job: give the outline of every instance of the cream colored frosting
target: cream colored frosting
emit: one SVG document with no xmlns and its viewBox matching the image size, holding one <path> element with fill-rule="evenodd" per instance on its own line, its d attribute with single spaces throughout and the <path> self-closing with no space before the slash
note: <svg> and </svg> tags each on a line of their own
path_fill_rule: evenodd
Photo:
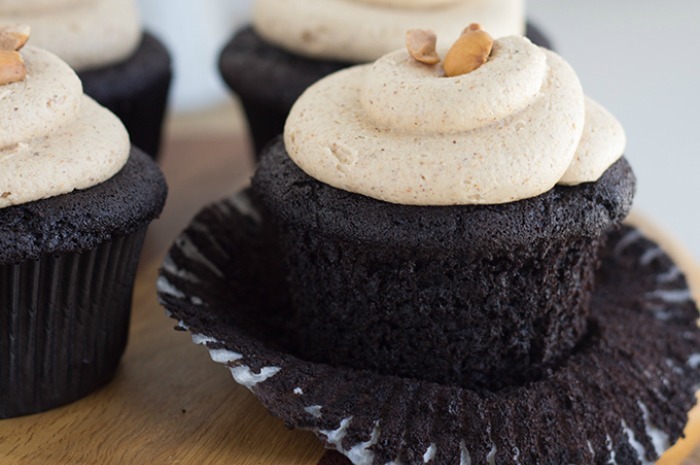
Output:
<svg viewBox="0 0 700 465">
<path fill-rule="evenodd" d="M 441 65 L 428 66 L 417 62 L 402 50 L 388 54 L 373 64 L 354 67 L 329 76 L 309 88 L 292 108 L 285 129 L 285 144 L 290 157 L 310 176 L 338 188 L 394 203 L 417 205 L 498 204 L 535 196 L 547 191 L 558 183 L 577 184 L 596 180 L 623 153 L 625 141 L 622 127 L 607 111 L 584 96 L 579 80 L 569 65 L 557 55 L 534 45 L 526 38 L 513 36 L 496 40 L 489 62 L 469 74 L 450 78 L 443 77 Z"/>
<path fill-rule="evenodd" d="M 141 39 L 141 24 L 135 0 L 1 0 L 0 5 L 0 23 L 9 24 L 29 24 L 32 29 L 32 45 L 47 49 L 58 55 L 74 69 L 82 71 L 109 65 L 124 60 L 134 52 Z"/>
<path fill-rule="evenodd" d="M 494 37 L 524 33 L 525 24 L 523 0 L 256 0 L 253 10 L 253 23 L 257 32 L 269 42 L 303 56 L 360 63 L 373 61 L 387 53 L 402 47 L 406 30 L 414 28 L 425 28 L 434 30 L 440 39 L 450 43 L 454 42 L 468 23 L 478 22 Z"/>
<path fill-rule="evenodd" d="M 122 168 L 129 156 L 130 146 L 128 133 L 117 117 L 82 93 L 82 86 L 74 71 L 54 55 L 44 50 L 28 46 L 21 50 L 28 70 L 25 81 L 0 86 L 0 203 L 1 208 L 68 193 L 76 189 L 89 188 L 110 178 Z"/>
</svg>

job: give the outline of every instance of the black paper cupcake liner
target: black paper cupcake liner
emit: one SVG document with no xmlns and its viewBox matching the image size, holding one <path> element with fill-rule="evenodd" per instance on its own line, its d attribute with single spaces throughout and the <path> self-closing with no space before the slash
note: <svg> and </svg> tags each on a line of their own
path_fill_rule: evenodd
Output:
<svg viewBox="0 0 700 465">
<path fill-rule="evenodd" d="M 700 331 L 695 323 L 699 315 L 683 274 L 660 248 L 631 226 L 610 232 L 593 295 L 588 333 L 564 364 L 538 381 L 492 390 L 479 391 L 348 368 L 308 362 L 293 354 L 283 331 L 285 319 L 292 313 L 281 256 L 270 228 L 247 191 L 204 209 L 178 238 L 166 258 L 158 284 L 161 301 L 182 327 L 191 331 L 194 343 L 206 345 L 213 360 L 226 365 L 237 382 L 249 388 L 272 413 L 284 420 L 287 426 L 313 431 L 328 448 L 338 450 L 357 465 L 433 463 L 443 465 L 484 464 L 650 464 L 681 436 L 700 380 Z"/>
<path fill-rule="evenodd" d="M 160 151 L 162 129 L 172 75 L 171 59 L 164 45 L 150 33 L 144 33 L 142 41 L 134 55 L 122 62 L 102 68 L 79 73 L 85 93 L 107 108 L 122 120 L 130 135 L 132 144 L 138 147 L 155 159 Z"/>
<path fill-rule="evenodd" d="M 0 266 L 0 418 L 9 418 L 44 411 L 76 400 L 92 392 L 112 378 L 126 346 L 131 307 L 132 293 L 137 265 L 146 231 L 145 226 L 128 235 L 103 242 L 94 249 L 78 253 L 50 254 L 38 259 Z"/>
</svg>

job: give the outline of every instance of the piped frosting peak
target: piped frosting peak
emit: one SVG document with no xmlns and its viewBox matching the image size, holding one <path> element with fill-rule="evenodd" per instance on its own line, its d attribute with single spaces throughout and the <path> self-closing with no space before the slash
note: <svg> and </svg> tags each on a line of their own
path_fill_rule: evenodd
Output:
<svg viewBox="0 0 700 465">
<path fill-rule="evenodd" d="M 312 86 L 296 103 L 289 116 L 285 130 L 285 144 L 291 158 L 312 177 L 338 188 L 394 203 L 417 205 L 494 204 L 519 200 L 544 193 L 557 184 L 577 184 L 596 180 L 624 152 L 625 138 L 621 126 L 607 111 L 585 97 L 576 73 L 562 58 L 550 51 L 537 47 L 524 37 L 512 36 L 496 40 L 486 63 L 466 74 L 446 78 L 442 63 L 431 65 L 414 60 L 405 49 L 389 53 L 372 64 L 351 68 L 332 75 Z"/>
</svg>

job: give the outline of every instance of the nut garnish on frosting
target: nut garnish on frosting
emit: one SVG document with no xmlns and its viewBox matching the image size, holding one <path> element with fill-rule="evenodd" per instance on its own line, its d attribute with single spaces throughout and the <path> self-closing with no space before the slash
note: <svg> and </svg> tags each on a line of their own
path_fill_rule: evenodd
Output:
<svg viewBox="0 0 700 465">
<path fill-rule="evenodd" d="M 623 154 L 625 142 L 624 132 L 613 116 L 585 96 L 575 72 L 562 58 L 552 52 L 534 45 L 525 37 L 511 36 L 495 40 L 487 61 L 469 73 L 446 78 L 441 66 L 419 63 L 404 49 L 387 54 L 372 64 L 358 66 L 333 74 L 310 87 L 292 108 L 285 129 L 285 144 L 290 157 L 310 176 L 335 187 L 389 202 L 414 205 L 496 204 L 514 201 L 542 194 L 557 184 L 575 184 L 594 181 Z"/>
<path fill-rule="evenodd" d="M 31 30 L 29 26 L 25 25 L 11 25 L 0 27 L 0 50 L 5 50 L 18 51 L 23 47 L 29 38 Z"/>
<path fill-rule="evenodd" d="M 436 50 L 436 44 L 437 36 L 433 31 L 417 29 L 413 29 L 406 32 L 406 47 L 410 55 L 416 60 L 422 63 L 432 65 L 440 62 L 440 57 Z"/>
<path fill-rule="evenodd" d="M 493 45 L 493 38 L 476 23 L 472 24 L 464 30 L 461 36 L 448 52 L 443 64 L 444 73 L 448 78 L 470 73 L 485 63 L 489 58 Z M 418 62 L 430 65 L 440 63 L 440 57 L 436 50 L 436 35 L 433 31 L 417 29 L 411 29 L 406 34 L 406 46 L 409 54 Z"/>
<path fill-rule="evenodd" d="M 445 76 L 452 77 L 470 73 L 485 63 L 490 55 L 493 45 L 493 38 L 476 23 L 472 23 L 469 27 L 464 30 L 461 36 L 448 52 L 443 65 Z M 413 29 L 406 32 L 406 47 L 409 54 L 418 62 L 430 65 L 438 64 L 441 59 L 436 50 L 437 35 L 431 30 Z"/>
<path fill-rule="evenodd" d="M 26 66 L 26 76 L 24 80 L 8 83 L 0 87 L 0 186 L 0 208 L 16 205 L 91 187 L 108 179 L 118 172 L 127 161 L 130 151 L 129 135 L 118 118 L 83 94 L 81 82 L 73 70 L 56 56 L 46 51 L 28 45 L 20 50 Z M 0 71 L 4 68 L 0 62 Z"/>
<path fill-rule="evenodd" d="M 30 32 L 28 26 L 6 26 L 0 28 L 0 86 L 24 80 L 26 76 L 26 66 L 21 56 L 18 52 L 24 45 L 28 39 Z"/>
<path fill-rule="evenodd" d="M 443 66 L 445 71 L 446 76 L 451 77 L 467 74 L 475 70 L 485 63 L 490 55 L 493 45 L 493 39 L 488 33 L 483 30 L 479 24 L 474 23 L 465 29 L 461 36 L 450 49 L 445 58 Z"/>
</svg>

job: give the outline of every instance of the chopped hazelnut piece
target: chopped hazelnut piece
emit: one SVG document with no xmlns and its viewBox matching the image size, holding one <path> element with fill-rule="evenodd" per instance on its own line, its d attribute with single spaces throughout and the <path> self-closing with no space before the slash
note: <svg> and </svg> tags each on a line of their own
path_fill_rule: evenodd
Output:
<svg viewBox="0 0 700 465">
<path fill-rule="evenodd" d="M 30 27 L 25 25 L 13 25 L 11 26 L 6 26 L 0 27 L 0 50 L 13 51 L 18 51 L 23 47 L 29 38 L 30 34 Z"/>
<path fill-rule="evenodd" d="M 25 64 L 22 58 L 18 52 L 14 51 L 0 50 L 0 86 L 24 80 L 27 72 Z"/>
<path fill-rule="evenodd" d="M 451 77 L 457 76 L 469 73 L 477 69 L 487 61 L 493 46 L 493 38 L 486 32 L 482 30 L 480 24 L 472 24 L 464 30 L 461 36 L 448 52 L 446 56 L 443 64 L 446 76 Z"/>
<path fill-rule="evenodd" d="M 406 46 L 410 55 L 416 60 L 422 63 L 432 65 L 440 62 L 440 58 L 436 50 L 436 35 L 433 31 L 417 29 L 412 29 L 406 32 Z"/>
</svg>

